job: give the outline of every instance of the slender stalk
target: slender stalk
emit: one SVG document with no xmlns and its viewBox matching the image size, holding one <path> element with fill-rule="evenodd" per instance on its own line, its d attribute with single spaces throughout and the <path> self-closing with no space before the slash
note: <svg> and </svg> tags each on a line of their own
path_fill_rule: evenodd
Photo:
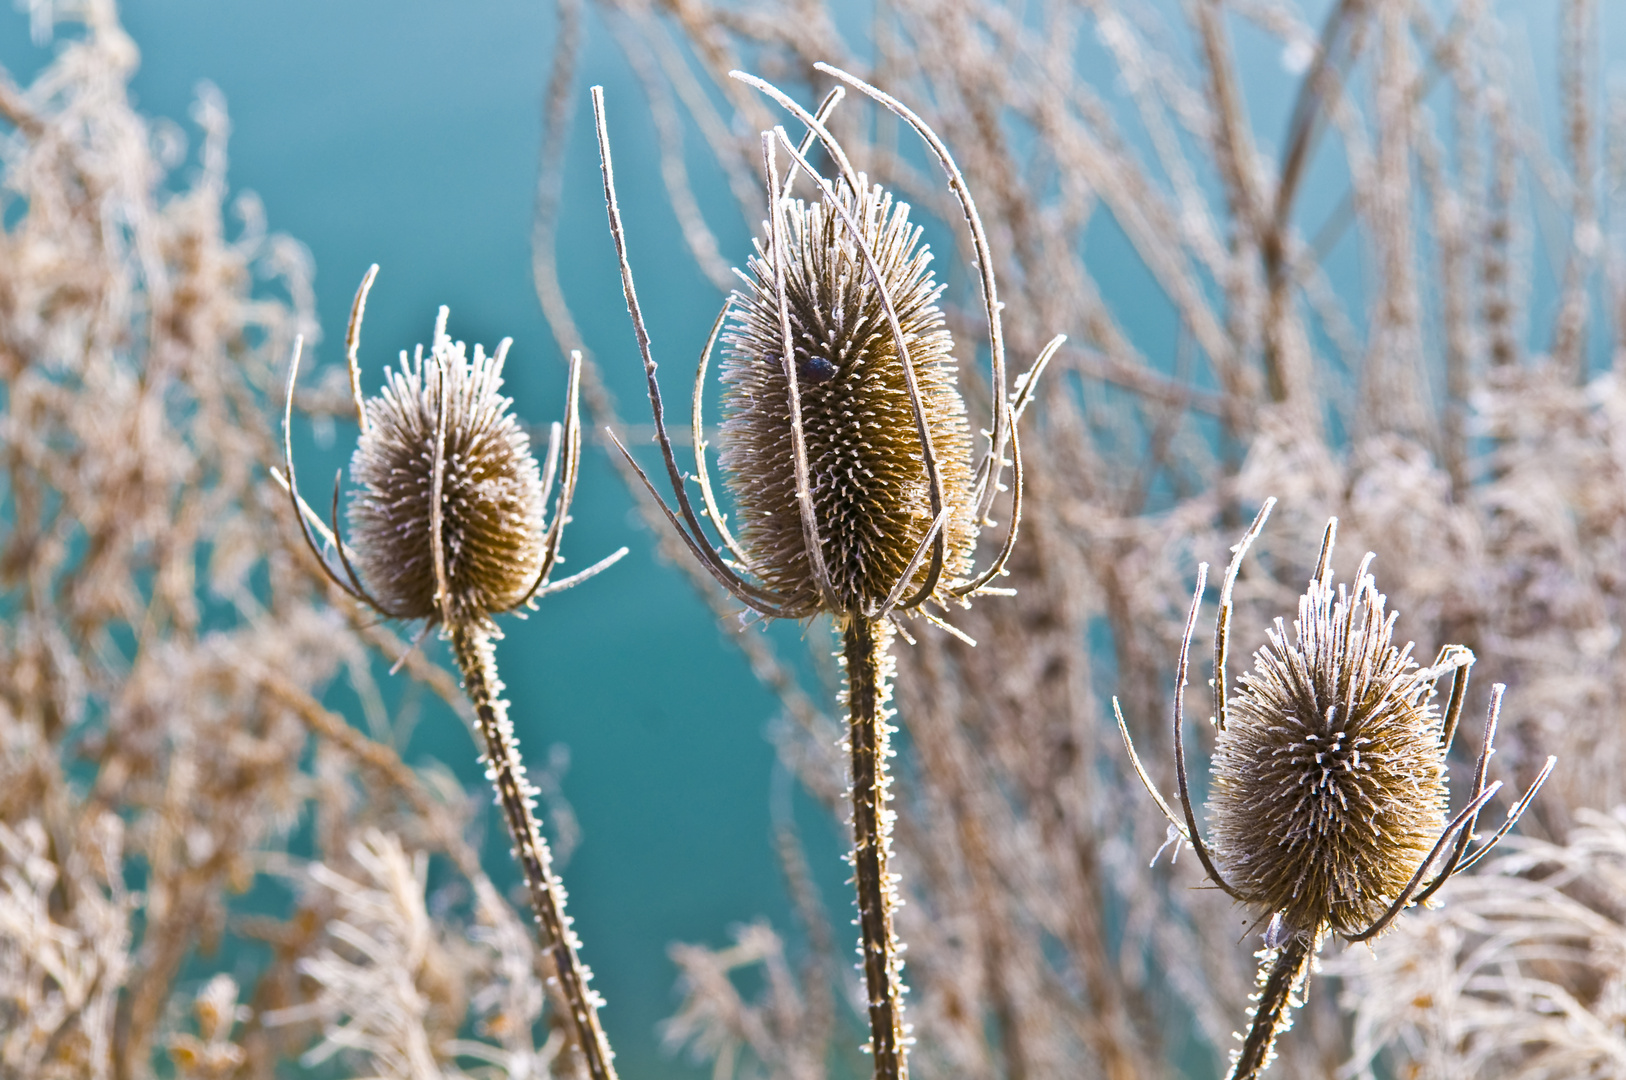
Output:
<svg viewBox="0 0 1626 1080">
<path fill-rule="evenodd" d="M 895 880 L 888 870 L 893 813 L 888 807 L 890 782 L 886 762 L 890 755 L 888 715 L 891 625 L 854 614 L 844 630 L 844 659 L 846 672 L 854 843 L 853 861 L 861 937 L 860 947 L 872 1033 L 870 1045 L 876 1080 L 906 1080 L 908 1074 L 903 1010 L 900 948 L 894 933 Z"/>
<path fill-rule="evenodd" d="M 452 650 L 463 677 L 465 691 L 476 711 L 477 725 L 485 746 L 488 770 L 526 882 L 541 945 L 553 965 L 560 994 L 568 1009 L 572 1032 L 590 1080 L 616 1080 L 612 1052 L 597 1016 L 598 996 L 588 989 L 590 974 L 577 956 L 579 942 L 565 913 L 565 890 L 551 868 L 551 856 L 532 808 L 533 800 L 508 716 L 489 631 L 477 625 L 456 621 L 448 627 Z"/>
<path fill-rule="evenodd" d="M 1274 1056 L 1273 1049 L 1277 1036 L 1291 1025 L 1290 1009 L 1298 1004 L 1294 994 L 1302 994 L 1315 942 L 1295 933 L 1275 954 L 1273 965 L 1268 953 L 1265 963 L 1272 965 L 1259 995 L 1251 1027 L 1230 1075 L 1230 1080 L 1252 1080 L 1261 1074 Z"/>
</svg>

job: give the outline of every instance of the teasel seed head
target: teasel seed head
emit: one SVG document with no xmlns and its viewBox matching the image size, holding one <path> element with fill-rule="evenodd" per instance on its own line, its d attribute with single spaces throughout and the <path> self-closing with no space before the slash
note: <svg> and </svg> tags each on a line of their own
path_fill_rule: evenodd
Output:
<svg viewBox="0 0 1626 1080">
<path fill-rule="evenodd" d="M 448 308 L 440 308 L 428 357 L 420 346 L 387 375 L 377 397 L 363 397 L 357 355 L 366 300 L 379 268 L 374 264 L 365 276 L 353 303 L 345 341 L 350 385 L 361 433 L 350 467 L 357 490 L 348 510 L 353 546 L 339 533 L 337 477 L 329 529 L 299 494 L 292 450 L 292 407 L 303 341 L 295 341 L 284 406 L 284 486 L 309 549 L 332 585 L 385 617 L 424 620 L 419 642 L 437 625 L 450 644 L 484 749 L 484 760 L 530 896 L 539 946 L 554 970 L 549 982 L 557 991 L 586 1074 L 594 1080 L 614 1080 L 613 1055 L 597 1016 L 599 998 L 588 989 L 590 974 L 579 960 L 562 889 L 534 812 L 535 789 L 528 783 L 498 673 L 493 638 L 499 635 L 492 616 L 527 605 L 540 594 L 570 587 L 620 560 L 626 548 L 566 580 L 548 584 L 578 476 L 581 355 L 572 353 L 564 424 L 553 424 L 545 476 L 500 391 L 509 338 L 490 356 L 477 344 L 472 357 L 446 333 Z M 550 526 L 543 525 L 557 470 L 560 484 Z M 336 552 L 342 573 L 329 562 L 329 550 Z"/>
<path fill-rule="evenodd" d="M 1209 804 L 1213 844 L 1228 881 L 1243 899 L 1281 917 L 1274 934 L 1316 935 L 1324 926 L 1347 936 L 1365 929 L 1403 892 L 1445 827 L 1448 796 L 1441 716 L 1434 703 L 1438 669 L 1423 669 L 1393 641 L 1394 620 L 1364 561 L 1352 591 L 1332 586 L 1330 572 L 1309 584 L 1290 634 L 1279 618 L 1229 703 L 1213 761 L 1213 792 Z"/>
<path fill-rule="evenodd" d="M 846 220 L 828 205 L 798 201 L 788 202 L 783 290 L 790 322 L 813 505 L 834 600 L 842 612 L 871 612 L 882 605 L 908 567 L 933 522 L 929 480 L 902 359 L 877 286 Z M 719 438 L 725 483 L 737 506 L 742 547 L 762 582 L 794 607 L 818 607 L 819 596 L 798 506 L 785 368 L 780 298 L 768 240 L 758 239 L 746 284 L 732 299 L 722 367 L 724 420 Z M 860 193 L 842 185 L 838 195 L 876 262 L 906 343 L 948 510 L 945 556 L 939 592 L 968 571 L 977 535 L 969 428 L 956 381 L 956 365 L 922 231 L 909 221 L 909 207 L 860 177 Z M 918 586 L 928 571 L 922 564 L 909 583 Z"/>
<path fill-rule="evenodd" d="M 970 431 L 928 252 L 903 205 L 856 170 L 825 122 L 846 91 L 837 85 L 811 113 L 774 85 L 742 71 L 730 75 L 774 100 L 806 129 L 798 143 L 780 125 L 761 134 L 769 220 L 735 292 L 719 315 L 696 370 L 692 418 L 696 465 L 690 473 L 677 463 L 649 334 L 638 302 L 616 190 L 602 88 L 592 90 L 607 213 L 621 271 L 622 287 L 645 372 L 655 431 L 675 505 L 667 505 L 648 474 L 617 439 L 616 444 L 704 571 L 759 617 L 804 619 L 825 611 L 842 625 L 918 614 L 972 645 L 971 639 L 927 609 L 1010 591 L 994 584 L 1006 572 L 1022 515 L 1023 475 L 1017 426 L 1042 372 L 1066 339 L 1051 338 L 1028 372 L 1007 386 L 1002 319 L 988 240 L 963 175 L 937 134 L 905 104 L 839 68 L 817 63 L 816 69 L 859 91 L 914 129 L 943 170 L 968 224 L 988 329 L 991 413 L 985 446 L 972 466 Z M 714 493 L 706 464 L 703 399 L 710 356 L 720 336 L 725 338 L 722 462 L 741 525 L 736 538 Z M 1003 543 L 987 567 L 973 570 L 972 549 L 1000 493 L 1012 492 Z M 831 159 L 830 177 L 817 170 L 807 156 L 816 142 Z M 790 196 L 803 177 L 818 193 L 811 203 Z M 1001 478 L 1013 466 L 1010 489 Z"/>
<path fill-rule="evenodd" d="M 419 345 L 410 360 L 403 351 L 399 368 L 387 370 L 381 393 L 365 401 L 366 422 L 351 461 L 350 476 L 357 489 L 347 508 L 359 575 L 383 607 L 402 618 L 438 619 L 440 612 L 431 533 L 434 511 L 437 431 L 442 431 L 440 526 L 447 592 L 446 605 L 450 620 L 484 620 L 521 602 L 531 589 L 543 562 L 545 502 L 540 470 L 527 435 L 509 411 L 512 400 L 499 394 L 508 339 L 490 356 L 477 343 L 470 359 L 463 342 L 454 342 L 446 333 L 447 308 L 441 307 L 428 357 Z"/>
<path fill-rule="evenodd" d="M 388 370 L 379 395 L 363 397 L 357 353 L 366 300 L 379 267 L 371 267 L 357 292 L 346 334 L 347 362 L 360 436 L 350 464 L 356 492 L 347 509 L 352 543 L 339 534 L 337 477 L 329 528 L 300 496 L 292 451 L 292 409 L 303 342 L 297 342 L 289 371 L 284 416 L 284 475 L 272 473 L 288 494 L 306 542 L 328 579 L 356 601 L 389 618 L 424 620 L 424 629 L 462 627 L 494 634 L 493 615 L 529 605 L 535 597 L 562 590 L 593 576 L 626 555 L 624 548 L 570 578 L 550 583 L 579 471 L 580 433 L 578 418 L 581 354 L 572 353 L 564 424 L 553 424 L 545 471 L 540 469 L 528 436 L 509 411 L 512 400 L 501 395 L 502 371 L 511 340 L 505 338 L 490 356 L 477 343 L 471 359 L 463 342 L 453 342 L 446 331 L 448 308 L 440 308 L 428 356 L 419 345 L 410 358 L 402 351 L 399 369 Z M 550 498 L 556 499 L 550 521 L 546 521 Z"/>
<path fill-rule="evenodd" d="M 1214 720 L 1217 731 L 1208 814 L 1212 835 L 1205 841 L 1198 826 L 1184 761 L 1184 698 L 1193 634 L 1207 582 L 1207 563 L 1200 565 L 1179 653 L 1172 718 L 1179 814 L 1165 801 L 1140 760 L 1116 700 L 1113 705 L 1132 766 L 1179 839 L 1190 844 L 1209 880 L 1234 899 L 1255 908 L 1265 932 L 1258 994 L 1249 1029 L 1231 1064 L 1230 1080 L 1253 1080 L 1271 1063 L 1276 1037 L 1290 1025 L 1292 1008 L 1302 1001 L 1315 955 L 1329 931 L 1357 943 L 1381 935 L 1408 906 L 1427 903 L 1450 878 L 1475 864 L 1515 826 L 1556 764 L 1551 756 L 1496 831 L 1469 853 L 1481 812 L 1503 785 L 1487 781 L 1504 686 L 1494 685 L 1467 805 L 1447 822 L 1446 762 L 1461 716 L 1474 654 L 1463 646 L 1446 645 L 1430 668 L 1422 668 L 1393 641 L 1394 620 L 1368 571 L 1374 555 L 1363 558 L 1352 589 L 1332 586 L 1331 560 L 1338 521 L 1330 519 L 1309 587 L 1301 599 L 1292 637 L 1278 618 L 1235 695 L 1228 688 L 1227 659 L 1233 592 L 1244 557 L 1269 517 L 1274 498 L 1265 503 L 1233 551 L 1220 592 L 1215 632 Z M 1443 713 L 1434 706 L 1437 683 L 1451 675 L 1449 701 Z"/>
</svg>

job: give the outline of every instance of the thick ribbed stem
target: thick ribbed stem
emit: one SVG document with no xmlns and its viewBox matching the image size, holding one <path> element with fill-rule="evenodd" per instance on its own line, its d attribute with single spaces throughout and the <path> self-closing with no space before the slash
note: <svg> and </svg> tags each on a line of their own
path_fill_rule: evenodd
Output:
<svg viewBox="0 0 1626 1080">
<path fill-rule="evenodd" d="M 539 940 L 555 971 L 559 990 L 569 1012 L 571 1029 L 590 1080 L 615 1080 L 613 1054 L 597 1017 L 598 996 L 588 989 L 590 974 L 577 955 L 579 942 L 565 913 L 565 893 L 561 880 L 552 874 L 550 853 L 532 809 L 534 791 L 529 787 L 508 716 L 489 632 L 476 625 L 454 624 L 449 631 L 452 650 L 463 677 L 465 690 L 476 711 L 477 726 L 484 742 L 488 770 L 524 876 L 535 915 Z"/>
<path fill-rule="evenodd" d="M 1266 953 L 1264 963 L 1270 966 L 1259 995 L 1251 1027 L 1233 1067 L 1230 1080 L 1252 1080 L 1262 1074 L 1274 1056 L 1273 1049 L 1277 1036 L 1291 1026 L 1291 1009 L 1302 1003 L 1302 992 L 1316 943 L 1295 933 L 1274 955 Z"/>
<path fill-rule="evenodd" d="M 889 781 L 886 761 L 890 755 L 888 714 L 891 626 L 853 615 L 844 632 L 844 661 L 846 672 L 854 838 L 853 862 L 861 936 L 860 947 L 872 1033 L 870 1046 L 877 1080 L 907 1080 L 907 1070 L 900 949 L 894 934 L 893 915 L 897 900 L 893 877 L 888 873 L 892 812 L 887 806 Z"/>
</svg>

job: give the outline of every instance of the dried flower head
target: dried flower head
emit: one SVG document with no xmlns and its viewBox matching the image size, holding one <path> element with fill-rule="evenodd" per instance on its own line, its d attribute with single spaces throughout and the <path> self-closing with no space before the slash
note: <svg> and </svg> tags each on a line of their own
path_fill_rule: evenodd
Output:
<svg viewBox="0 0 1626 1080">
<path fill-rule="evenodd" d="M 1227 691 L 1227 656 L 1232 594 L 1243 557 L 1270 514 L 1272 498 L 1236 547 L 1222 586 L 1215 634 L 1213 795 L 1208 808 L 1215 839 L 1211 847 L 1199 833 L 1184 766 L 1182 702 L 1192 637 L 1206 584 L 1207 564 L 1201 564 L 1179 656 L 1173 712 L 1177 786 L 1183 815 L 1177 817 L 1153 785 L 1134 749 L 1120 712 L 1119 724 L 1132 764 L 1180 839 L 1190 844 L 1210 879 L 1231 897 L 1253 908 L 1266 931 L 1252 1026 L 1233 1060 L 1232 1080 L 1254 1078 L 1271 1063 L 1276 1037 L 1290 1025 L 1291 1008 L 1301 1002 L 1313 957 L 1329 931 L 1352 941 L 1367 941 L 1381 934 L 1405 908 L 1429 900 L 1449 878 L 1473 865 L 1513 827 L 1555 765 L 1552 757 L 1494 835 L 1469 854 L 1479 814 L 1502 785 L 1486 783 L 1504 687 L 1495 686 L 1467 806 L 1447 823 L 1446 761 L 1460 718 L 1474 655 L 1462 646 L 1446 646 L 1430 668 L 1421 668 L 1392 640 L 1394 620 L 1368 571 L 1373 555 L 1362 560 L 1354 588 L 1333 589 L 1331 563 L 1337 520 L 1329 522 L 1309 588 L 1301 599 L 1292 642 L 1280 618 L 1234 698 Z M 1434 705 L 1438 680 L 1452 675 L 1451 695 L 1443 712 Z"/>
<path fill-rule="evenodd" d="M 1279 618 L 1236 695 L 1230 697 L 1212 763 L 1213 791 L 1208 807 L 1213 847 L 1229 882 L 1246 901 L 1281 916 L 1282 931 L 1312 933 L 1324 926 L 1349 935 L 1370 924 L 1404 888 L 1444 827 L 1448 798 L 1441 713 L 1434 703 L 1436 681 L 1455 668 L 1448 663 L 1424 669 L 1392 641 L 1394 614 L 1385 615 L 1385 600 L 1368 571 L 1370 554 L 1358 572 L 1352 595 L 1343 585 L 1334 591 L 1328 566 L 1301 598 L 1292 638 Z"/>
<path fill-rule="evenodd" d="M 886 619 L 899 611 L 941 621 L 921 609 L 929 600 L 941 608 L 984 592 L 1004 572 L 1021 512 L 1022 472 L 1015 424 L 1031 397 L 1037 376 L 1065 339 L 1053 338 L 1011 395 L 1006 383 L 1000 310 L 986 237 L 960 171 L 934 131 L 902 103 L 837 68 L 817 66 L 892 111 L 919 133 L 947 176 L 969 224 L 989 326 L 993 407 L 986 451 L 973 466 L 971 438 L 929 255 L 906 205 L 856 171 L 824 122 L 843 95 L 839 86 L 811 113 L 769 83 L 738 71 L 731 74 L 779 103 L 807 128 L 799 145 L 780 126 L 762 135 L 768 215 L 743 281 L 720 315 L 698 365 L 695 388 L 695 480 L 722 547 L 713 547 L 690 500 L 667 433 L 655 367 L 632 279 L 615 191 L 600 92 L 594 90 L 606 195 L 627 301 L 644 361 L 657 434 L 678 505 L 664 510 L 700 563 L 739 600 L 766 617 L 801 618 L 825 611 L 843 619 Z M 716 501 L 705 461 L 700 409 L 709 356 L 720 336 L 725 341 L 722 468 L 742 526 L 736 539 Z M 998 491 L 1007 451 L 1015 466 L 1011 515 L 1003 548 L 986 570 L 973 572 L 971 552 Z M 833 178 L 817 173 L 806 157 L 816 141 L 834 162 Z M 804 175 L 819 194 L 812 202 L 793 198 L 790 189 Z"/>
<path fill-rule="evenodd" d="M 447 308 L 440 308 L 427 365 L 420 345 L 409 361 L 403 350 L 399 369 L 388 370 L 380 395 L 365 400 L 363 429 L 351 462 L 351 479 L 360 489 L 347 506 L 358 571 L 383 609 L 400 618 L 440 618 L 432 528 L 438 515 L 449 619 L 481 618 L 512 608 L 531 595 L 545 556 L 544 495 L 540 470 L 527 436 L 509 411 L 511 400 L 499 394 L 509 338 L 489 357 L 477 343 L 470 361 L 463 342 L 453 342 L 446 333 Z"/>
<path fill-rule="evenodd" d="M 742 525 L 738 533 L 750 567 L 792 607 L 816 607 L 820 599 L 798 510 L 796 470 L 785 449 L 792 442 L 780 301 L 790 324 L 810 485 L 831 589 L 843 611 L 878 609 L 903 574 L 932 526 L 931 493 L 908 380 L 883 299 L 889 296 L 907 349 L 949 512 L 942 582 L 965 575 L 976 538 L 970 434 L 956 380 L 952 341 L 936 302 L 941 290 L 929 268 L 931 255 L 909 217 L 909 207 L 860 177 L 861 190 L 841 189 L 842 214 L 819 203 L 790 202 L 784 210 L 789 225 L 781 286 L 768 240 L 757 239 L 746 290 L 734 294 L 724 335 L 722 452 L 719 459 Z M 879 278 L 868 274 L 860 243 L 873 254 Z M 911 585 L 923 582 L 927 568 L 917 567 Z M 857 223 L 857 234 L 849 233 L 844 218 Z"/>
<path fill-rule="evenodd" d="M 466 625 L 493 631 L 491 616 L 528 605 L 536 597 L 572 586 L 618 560 L 622 551 L 572 577 L 549 584 L 578 474 L 580 439 L 577 411 L 580 357 L 572 356 L 565 423 L 553 425 L 545 468 L 538 465 L 526 433 L 509 410 L 512 400 L 501 395 L 502 370 L 512 339 L 504 339 L 490 355 L 477 343 L 472 357 L 445 332 L 449 309 L 440 308 L 428 356 L 419 345 L 410 359 L 403 349 L 398 369 L 387 370 L 379 396 L 365 399 L 360 389 L 359 338 L 366 300 L 378 270 L 372 266 L 358 290 L 346 332 L 347 359 L 360 436 L 349 470 L 358 490 L 347 509 L 354 545 L 340 540 L 336 491 L 330 529 L 298 495 L 291 445 L 291 412 L 300 351 L 297 345 L 289 374 L 284 426 L 286 483 L 308 543 L 330 579 L 350 596 L 388 618 L 425 619 L 426 627 Z M 557 472 L 560 485 L 551 523 L 544 519 Z M 316 536 L 338 557 L 342 573 L 331 566 Z"/>
</svg>

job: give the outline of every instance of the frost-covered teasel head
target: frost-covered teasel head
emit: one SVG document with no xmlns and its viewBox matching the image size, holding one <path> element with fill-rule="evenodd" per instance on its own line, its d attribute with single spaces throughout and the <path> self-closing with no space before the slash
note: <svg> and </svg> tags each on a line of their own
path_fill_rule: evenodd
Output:
<svg viewBox="0 0 1626 1080">
<path fill-rule="evenodd" d="M 940 591 L 967 573 L 977 534 L 970 434 L 957 384 L 951 338 L 936 302 L 941 290 L 929 268 L 931 256 L 905 205 L 860 176 L 861 190 L 840 189 L 841 213 L 819 202 L 785 204 L 783 274 L 776 272 L 771 238 L 758 238 L 744 289 L 733 295 L 723 336 L 721 466 L 741 524 L 738 533 L 749 567 L 791 607 L 816 607 L 821 600 L 799 514 L 790 418 L 781 307 L 790 325 L 810 492 L 831 592 L 841 610 L 858 612 L 878 609 L 905 572 L 932 524 L 931 495 L 908 377 L 881 298 L 888 295 L 909 356 L 948 515 Z M 868 274 L 859 240 L 873 256 L 879 279 Z M 929 568 L 919 565 L 910 584 L 922 585 Z"/>
<path fill-rule="evenodd" d="M 511 608 L 530 594 L 544 556 L 544 503 L 540 469 L 527 437 L 509 410 L 511 400 L 499 394 L 502 368 L 510 342 L 506 338 L 490 356 L 476 343 L 472 357 L 446 334 L 447 308 L 439 311 L 429 357 L 418 347 L 409 361 L 403 351 L 399 368 L 387 370 L 382 391 L 364 402 L 366 422 L 351 461 L 350 476 L 357 489 L 347 508 L 357 571 L 381 608 L 406 619 L 440 617 L 433 530 L 439 489 L 439 539 L 450 619 L 478 618 Z"/>
<path fill-rule="evenodd" d="M 1446 761 L 1460 720 L 1473 654 L 1462 646 L 1445 646 L 1432 666 L 1423 669 L 1393 639 L 1395 620 L 1369 573 L 1371 553 L 1362 561 L 1353 585 L 1334 588 L 1331 563 L 1337 520 L 1329 521 L 1315 569 L 1291 630 L 1278 618 L 1234 695 L 1227 685 L 1227 655 L 1233 591 L 1244 556 L 1269 516 L 1271 499 L 1235 548 L 1221 588 L 1215 636 L 1214 708 L 1215 744 L 1208 815 L 1213 840 L 1200 835 L 1184 766 L 1183 705 L 1191 641 L 1206 585 L 1207 564 L 1201 564 L 1178 660 L 1173 717 L 1179 815 L 1164 800 L 1137 757 L 1121 713 L 1118 721 L 1132 764 L 1180 840 L 1190 844 L 1212 882 L 1252 911 L 1266 944 L 1251 1028 L 1233 1059 L 1232 1080 L 1247 1080 L 1265 1070 L 1308 981 L 1311 961 L 1329 931 L 1354 942 L 1375 939 L 1405 908 L 1429 900 L 1448 879 L 1475 863 L 1513 827 L 1554 765 L 1552 757 L 1494 835 L 1469 854 L 1479 815 L 1502 785 L 1486 783 L 1504 687 L 1495 686 L 1466 808 L 1447 821 Z M 1449 675 L 1450 691 L 1443 709 L 1436 700 L 1438 684 Z"/>
<path fill-rule="evenodd" d="M 781 127 L 762 133 L 768 214 L 743 280 L 720 314 L 698 366 L 694 397 L 695 473 L 703 504 L 696 512 L 673 452 L 647 334 L 636 297 L 615 190 L 601 90 L 593 90 L 606 197 L 626 297 L 643 357 L 659 442 L 678 505 L 664 510 L 700 563 L 741 602 L 766 617 L 801 618 L 826 611 L 844 623 L 918 613 L 943 625 L 922 607 L 929 601 L 941 610 L 987 591 L 1004 570 L 1020 518 L 1022 481 L 1015 426 L 1041 370 L 1065 339 L 1053 339 L 1012 394 L 1006 384 L 1000 310 L 986 237 L 963 177 L 936 133 L 902 103 L 837 68 L 816 66 L 889 109 L 917 131 L 943 169 L 970 227 L 989 330 L 993 407 L 986 449 L 976 461 L 929 255 L 906 205 L 856 171 L 823 122 L 843 96 L 838 86 L 812 114 L 767 82 L 740 72 L 732 74 L 783 106 L 806 130 L 798 144 Z M 725 341 L 722 464 L 739 519 L 737 538 L 718 506 L 707 470 L 700 409 L 710 353 L 720 336 Z M 1007 452 L 1016 468 L 1005 543 L 985 571 L 972 570 L 973 545 L 999 490 Z M 816 142 L 834 164 L 828 178 L 807 159 Z M 715 547 L 699 522 L 709 516 L 722 544 Z M 799 180 L 810 190 L 806 201 L 791 194 Z"/>
<path fill-rule="evenodd" d="M 806 130 L 798 144 L 779 126 L 761 134 L 767 215 L 739 289 L 724 303 L 698 365 L 692 404 L 695 481 L 720 544 L 702 527 L 667 431 L 653 353 L 636 295 L 616 193 L 601 87 L 593 90 L 606 205 L 675 508 L 667 506 L 631 455 L 626 455 L 698 562 L 736 598 L 761 616 L 800 619 L 827 612 L 843 637 L 854 840 L 851 858 L 871 1037 L 868 1048 L 877 1080 L 906 1080 L 910 1035 L 904 1016 L 901 946 L 894 931 L 898 877 L 890 871 L 889 644 L 901 614 L 918 614 L 970 642 L 925 606 L 944 611 L 985 591 L 1005 570 L 1022 508 L 1021 455 L 1014 429 L 1039 372 L 1064 339 L 1052 340 L 1012 396 L 1006 384 L 1000 312 L 986 237 L 962 176 L 937 135 L 907 107 L 860 80 L 821 63 L 817 68 L 869 96 L 913 127 L 942 167 L 970 227 L 989 328 L 992 410 L 986 452 L 974 465 L 972 442 L 928 252 L 906 206 L 856 171 L 824 122 L 844 92 L 835 88 L 811 114 L 771 84 L 737 71 L 731 74 L 782 105 Z M 720 336 L 725 342 L 721 462 L 738 517 L 737 538 L 717 503 L 706 466 L 702 397 L 710 356 Z M 999 491 L 1007 449 L 1015 467 L 1009 522 L 1002 550 L 980 574 L 971 567 L 975 540 Z M 807 160 L 816 141 L 834 165 L 827 178 Z M 807 200 L 792 194 L 804 177 Z"/>
<path fill-rule="evenodd" d="M 1228 881 L 1247 902 L 1280 916 L 1277 933 L 1312 933 L 1325 926 L 1343 935 L 1359 933 L 1400 895 L 1446 825 L 1447 804 L 1444 717 L 1436 703 L 1436 682 L 1470 660 L 1461 649 L 1426 670 L 1393 641 L 1394 620 L 1368 571 L 1369 554 L 1351 587 L 1333 587 L 1331 568 L 1326 566 L 1303 594 L 1291 630 L 1278 618 L 1226 708 L 1214 755 L 1208 815 L 1216 858 Z"/>
<path fill-rule="evenodd" d="M 542 836 L 496 663 L 494 615 L 527 605 L 536 595 L 569 587 L 620 559 L 626 548 L 573 577 L 548 585 L 576 482 L 580 439 L 577 417 L 581 356 L 572 354 L 565 424 L 553 424 L 546 467 L 541 469 L 501 390 L 501 370 L 511 341 L 505 339 L 490 356 L 477 344 L 472 356 L 446 333 L 447 308 L 440 309 L 429 354 L 419 348 L 387 374 L 379 396 L 363 398 L 357 359 L 360 325 L 377 266 L 367 272 L 353 304 L 346 340 L 350 385 L 361 433 L 350 466 L 357 491 L 348 508 L 354 547 L 339 534 L 337 477 L 329 529 L 299 497 L 289 430 L 300 347 L 290 365 L 284 420 L 286 487 L 307 543 L 329 579 L 358 602 L 387 617 L 424 620 L 423 634 L 440 626 L 463 678 L 488 771 L 529 895 L 539 946 L 547 954 L 575 1048 L 591 1080 L 614 1080 L 613 1055 L 597 1015 L 598 998 L 590 991 L 546 841 Z M 563 447 L 563 466 L 551 522 L 543 520 Z M 312 531 L 336 551 L 342 573 L 332 566 Z"/>
<path fill-rule="evenodd" d="M 351 537 L 341 540 L 335 507 L 330 528 L 298 497 L 288 429 L 299 358 L 297 348 L 290 372 L 285 431 L 285 455 L 291 494 L 307 540 L 333 582 L 385 617 L 425 620 L 427 626 L 458 624 L 491 627 L 491 616 L 526 605 L 539 593 L 564 587 L 601 568 L 614 558 L 573 579 L 548 586 L 576 478 L 580 436 L 576 419 L 580 357 L 572 357 L 565 425 L 554 424 L 546 468 L 539 467 L 527 434 L 510 411 L 511 400 L 500 393 L 510 339 L 504 339 L 490 355 L 477 343 L 472 353 L 446 333 L 448 309 L 440 308 L 428 354 L 419 346 L 387 372 L 378 396 L 362 396 L 357 354 L 365 302 L 378 268 L 374 266 L 358 290 L 347 333 L 347 358 L 360 435 L 349 469 L 356 490 L 347 508 Z M 546 508 L 564 450 L 557 505 L 549 524 Z M 337 571 L 317 545 L 313 531 L 339 556 Z"/>
</svg>

